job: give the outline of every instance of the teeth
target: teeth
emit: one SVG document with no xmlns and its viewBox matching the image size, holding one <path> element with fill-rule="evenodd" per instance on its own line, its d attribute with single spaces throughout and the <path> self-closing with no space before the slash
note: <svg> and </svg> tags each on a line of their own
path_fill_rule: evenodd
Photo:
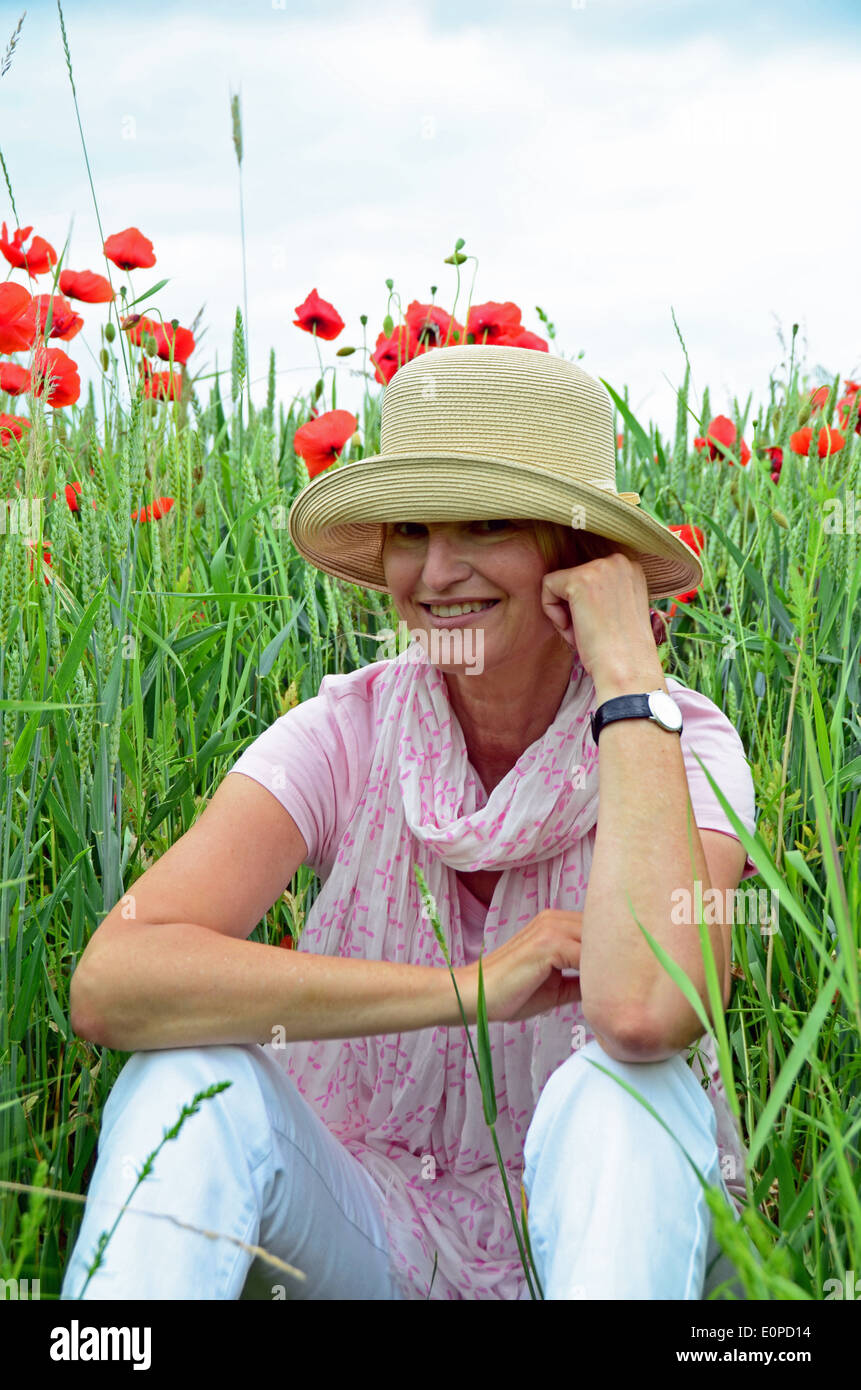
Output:
<svg viewBox="0 0 861 1390">
<path fill-rule="evenodd" d="M 496 602 L 494 600 L 481 603 L 477 603 L 445 606 L 441 605 L 429 605 L 430 612 L 435 616 L 447 617 L 482 611 L 492 606 Z"/>
</svg>

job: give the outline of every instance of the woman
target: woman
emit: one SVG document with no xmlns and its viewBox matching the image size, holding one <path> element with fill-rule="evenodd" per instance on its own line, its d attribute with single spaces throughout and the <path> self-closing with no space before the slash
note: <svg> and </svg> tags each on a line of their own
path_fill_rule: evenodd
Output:
<svg viewBox="0 0 861 1390">
<path fill-rule="evenodd" d="M 380 455 L 327 471 L 302 491 L 289 513 L 298 550 L 322 569 L 386 591 L 420 642 L 393 658 L 322 681 L 319 694 L 281 717 L 238 758 L 197 823 L 133 887 L 134 924 L 119 904 L 95 933 L 73 978 L 73 1027 L 86 1038 L 133 1053 L 107 1100 L 86 1217 L 63 1283 L 63 1297 L 526 1298 L 529 1293 L 446 959 L 422 904 L 414 868 L 420 867 L 434 899 L 467 1018 L 475 1021 L 481 953 L 497 1106 L 496 1132 L 516 1207 L 524 1193 L 536 1272 L 545 1298 L 702 1298 L 717 1247 L 698 1172 L 730 1201 L 744 1194 L 743 1156 L 709 1049 L 704 1049 L 708 1096 L 685 1059 L 703 1025 L 650 947 L 645 930 L 688 974 L 711 1018 L 696 912 L 696 889 L 730 891 L 754 870 L 703 772 L 700 757 L 751 833 L 754 792 L 739 737 L 711 701 L 662 676 L 648 600 L 696 586 L 703 572 L 688 547 L 616 490 L 612 410 L 604 390 L 573 363 L 530 349 L 474 346 L 437 349 L 403 366 L 385 390 Z M 306 861 L 322 878 L 296 953 L 244 940 Z M 113 1236 L 101 1268 L 85 1282 L 95 1241 L 129 1192 L 137 1168 L 194 1093 L 222 1079 L 234 1083 L 206 1101 L 164 1147 Z M 730 926 L 711 915 L 707 929 L 725 1005 L 730 989 Z M 223 1235 L 216 1241 L 141 1213 L 144 1208 Z M 247 1248 L 260 1246 L 306 1276 L 282 1272 Z M 445 616 L 465 600 L 475 611 Z"/>
</svg>

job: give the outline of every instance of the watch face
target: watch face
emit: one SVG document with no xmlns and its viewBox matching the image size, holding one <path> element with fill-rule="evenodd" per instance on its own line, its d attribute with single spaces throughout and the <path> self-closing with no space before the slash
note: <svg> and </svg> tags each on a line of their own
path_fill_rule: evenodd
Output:
<svg viewBox="0 0 861 1390">
<path fill-rule="evenodd" d="M 682 727 L 682 717 L 680 709 L 670 695 L 662 691 L 650 692 L 648 698 L 650 708 L 654 716 L 662 726 L 672 731 L 680 731 Z"/>
</svg>

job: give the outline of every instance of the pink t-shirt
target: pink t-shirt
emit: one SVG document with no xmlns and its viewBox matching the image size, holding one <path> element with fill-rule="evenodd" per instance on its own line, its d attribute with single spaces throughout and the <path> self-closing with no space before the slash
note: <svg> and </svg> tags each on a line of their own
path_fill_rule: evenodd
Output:
<svg viewBox="0 0 861 1390">
<path fill-rule="evenodd" d="M 323 678 L 319 693 L 281 716 L 251 743 L 228 770 L 243 773 L 270 789 L 296 822 L 309 850 L 305 862 L 325 881 L 369 775 L 376 733 L 372 695 L 373 680 L 387 662 L 378 662 L 349 673 L 330 675 Z M 713 829 L 738 838 L 694 755 L 698 754 L 751 835 L 755 828 L 754 786 L 741 739 L 727 718 L 709 698 L 666 676 L 664 682 L 684 713 L 681 743 L 694 819 L 699 829 Z M 466 929 L 472 929 L 474 950 L 469 959 L 478 959 L 486 907 L 458 880 Z M 746 856 L 742 879 L 758 872 L 751 858 Z"/>
<path fill-rule="evenodd" d="M 228 772 L 241 772 L 266 786 L 292 816 L 308 847 L 305 861 L 326 883 L 359 802 L 366 794 L 379 732 L 376 722 L 375 682 L 390 663 L 383 660 L 350 673 L 325 676 L 318 695 L 299 704 L 265 730 L 236 760 Z M 724 714 L 707 697 L 666 676 L 667 687 L 682 708 L 684 723 L 681 744 L 695 823 L 701 829 L 712 829 L 737 838 L 694 754 L 699 755 L 747 830 L 755 832 L 754 785 L 740 738 Z M 709 1096 L 717 1114 L 718 1152 L 733 1155 L 734 1181 L 727 1179 L 727 1187 L 738 1202 L 744 1200 L 744 1159 L 714 1066 L 710 1063 Z M 487 908 L 457 879 L 466 960 L 476 960 L 482 948 Z M 475 1200 L 475 1181 L 457 1171 L 456 1157 L 450 1179 L 453 1192 L 463 1190 L 457 1201 Z M 439 1231 L 456 1218 L 456 1207 L 446 1208 L 434 1214 Z M 351 1147 L 360 1161 L 371 1162 L 359 1136 Z M 749 856 L 742 871 L 745 879 L 758 871 Z M 390 1239 L 396 1244 L 402 1229 L 393 1218 Z M 314 1107 L 325 1122 L 323 1101 Z M 420 1204 L 416 1203 L 416 1221 L 424 1219 Z M 317 1098 L 309 1092 L 305 1098 L 314 1105 Z M 409 1187 L 405 1199 L 417 1200 Z M 596 825 L 587 834 L 594 840 Z"/>
</svg>

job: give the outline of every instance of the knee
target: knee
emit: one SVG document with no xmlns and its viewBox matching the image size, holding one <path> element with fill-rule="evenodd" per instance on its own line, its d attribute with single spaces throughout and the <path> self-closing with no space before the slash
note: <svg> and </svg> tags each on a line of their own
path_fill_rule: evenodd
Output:
<svg viewBox="0 0 861 1390">
<path fill-rule="evenodd" d="M 121 1070 L 109 1093 L 102 1114 L 101 1134 L 105 1137 L 122 1116 L 130 1119 L 145 1112 L 151 1119 L 155 1114 L 165 1125 L 178 1123 L 185 1107 L 191 1112 L 194 1099 L 220 1082 L 230 1082 L 224 1089 L 197 1100 L 194 1110 L 198 1114 L 201 1108 L 215 1105 L 230 1112 L 247 1105 L 256 1088 L 256 1070 L 252 1053 L 261 1051 L 253 1044 L 220 1044 L 210 1046 L 147 1050 L 133 1053 Z"/>
<path fill-rule="evenodd" d="M 664 1125 L 674 1134 L 696 1135 L 701 1157 L 709 1156 L 716 1145 L 716 1116 L 707 1096 L 680 1053 L 660 1061 L 644 1063 L 625 1062 L 609 1055 L 594 1038 L 575 1051 L 552 1073 L 540 1094 L 527 1135 L 527 1147 L 535 1151 L 550 1128 L 560 1124 L 573 1123 L 580 1137 L 592 1142 L 604 1133 L 617 1135 L 625 1129 L 648 1125 L 650 1146 L 658 1142 Z M 647 1107 L 660 1116 L 661 1125 Z"/>
</svg>

